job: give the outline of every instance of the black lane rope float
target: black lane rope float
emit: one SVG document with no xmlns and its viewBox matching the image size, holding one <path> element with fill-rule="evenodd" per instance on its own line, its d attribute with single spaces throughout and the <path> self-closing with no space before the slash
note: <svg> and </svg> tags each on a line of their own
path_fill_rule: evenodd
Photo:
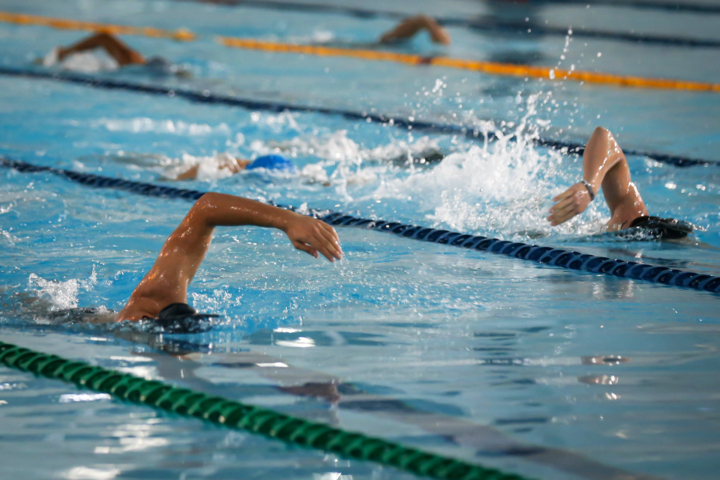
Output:
<svg viewBox="0 0 720 480">
<path fill-rule="evenodd" d="M 393 222 L 360 218 L 329 210 L 310 209 L 308 214 L 334 226 L 363 228 L 395 234 L 402 237 L 434 243 L 443 244 L 504 255 L 510 257 L 563 268 L 650 282 L 720 294 L 720 277 L 648 264 L 631 262 L 545 246 L 515 242 L 480 236 Z M 49 172 L 86 186 L 117 189 L 147 196 L 196 200 L 207 192 L 183 189 L 77 172 L 13 160 L 0 156 L 0 166 L 14 169 L 24 173 Z M 294 207 L 270 203 L 278 207 L 295 211 Z"/>
<path fill-rule="evenodd" d="M 182 98 L 191 102 L 238 107 L 257 111 L 314 113 L 337 116 L 350 120 L 358 120 L 426 132 L 460 135 L 472 139 L 485 138 L 485 134 L 479 131 L 478 127 L 453 124 L 442 124 L 372 113 L 316 106 L 306 106 L 275 102 L 254 100 L 245 98 L 215 94 L 208 91 L 197 91 L 153 85 L 149 85 L 61 72 L 53 72 L 0 66 L 0 75 L 57 81 L 110 90 L 120 90 L 152 95 Z M 702 166 L 720 166 L 720 161 L 699 159 L 661 153 L 647 152 L 635 149 L 623 149 L 627 155 L 647 157 L 658 162 L 670 164 L 679 167 Z M 538 145 L 564 151 L 581 156 L 585 149 L 583 144 L 574 142 L 541 138 L 532 140 Z M 488 131 L 487 136 L 488 140 L 496 140 L 498 136 Z"/>
<path fill-rule="evenodd" d="M 681 0 L 669 1 L 623 0 L 543 0 L 540 4 L 578 4 L 583 6 L 596 5 L 649 9 L 668 10 L 678 12 L 713 13 L 720 13 L 720 6 L 711 4 L 688 3 Z M 362 17 L 371 17 L 376 14 L 395 15 L 406 18 L 407 14 L 392 12 L 382 12 L 352 7 L 345 7 L 320 4 L 314 4 L 272 0 L 190 0 L 205 3 L 225 5 L 237 5 L 262 6 L 269 5 L 288 6 L 285 8 L 305 8 L 309 11 L 316 11 L 320 8 L 330 11 L 343 12 Z M 513 8 L 522 8 L 523 5 L 518 5 Z M 530 7 L 535 0 L 530 0 Z"/>
<path fill-rule="evenodd" d="M 38 376 L 64 381 L 95 392 L 106 393 L 124 401 L 147 406 L 185 417 L 194 417 L 213 424 L 281 440 L 289 444 L 335 453 L 343 458 L 369 461 L 403 470 L 421 476 L 444 480 L 527 480 L 521 476 L 404 446 L 399 444 L 286 415 L 272 410 L 245 404 L 218 396 L 212 396 L 188 389 L 175 387 L 159 381 L 146 379 L 77 361 L 73 361 L 54 355 L 38 352 L 0 341 L 0 363 L 17 370 L 31 372 Z"/>
<path fill-rule="evenodd" d="M 547 0 L 547 3 L 568 4 L 576 4 L 584 6 L 591 5 L 597 5 L 621 7 L 630 7 L 640 9 L 645 9 L 666 10 L 674 12 L 713 13 L 720 13 L 720 6 L 715 4 L 703 3 L 689 3 L 682 0 L 663 1 L 635 0 Z"/>
<path fill-rule="evenodd" d="M 234 0 L 175 0 L 188 2 L 211 3 L 227 6 L 248 7 L 276 10 L 315 13 L 319 12 L 345 15 L 365 19 L 383 18 L 384 19 L 401 20 L 411 15 L 406 13 L 387 11 L 380 11 L 361 8 L 312 3 L 303 3 L 288 1 Z M 505 20 L 489 16 L 467 18 L 459 17 L 434 17 L 439 24 L 445 26 L 462 27 L 485 32 L 504 32 L 538 36 L 550 35 L 567 36 L 569 28 L 563 27 L 556 27 L 538 24 L 531 21 L 527 22 L 520 22 Z M 582 28 L 572 28 L 572 37 L 626 41 L 638 43 L 672 46 L 715 48 L 720 47 L 720 40 L 710 39 L 699 39 L 683 37 L 615 32 Z"/>
</svg>

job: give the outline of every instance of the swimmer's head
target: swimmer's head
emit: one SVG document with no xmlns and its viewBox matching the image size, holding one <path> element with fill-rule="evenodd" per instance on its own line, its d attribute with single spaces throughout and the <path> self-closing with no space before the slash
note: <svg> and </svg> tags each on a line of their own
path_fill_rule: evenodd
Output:
<svg viewBox="0 0 720 480">
<path fill-rule="evenodd" d="M 262 168 L 267 170 L 282 171 L 290 173 L 297 173 L 297 167 L 288 159 L 280 155 L 272 154 L 259 157 L 246 166 L 246 170 L 250 170 Z"/>
<path fill-rule="evenodd" d="M 634 219 L 627 230 L 638 231 L 653 238 L 661 240 L 675 240 L 685 238 L 698 228 L 689 222 L 670 218 L 663 218 L 652 216 L 645 216 Z"/>
<path fill-rule="evenodd" d="M 148 319 L 153 327 L 157 327 L 161 328 L 163 332 L 172 333 L 199 333 L 207 331 L 211 328 L 210 319 L 220 317 L 215 314 L 200 313 L 192 307 L 185 303 L 174 303 L 167 306 L 160 311 L 157 318 L 153 319 Z"/>
<path fill-rule="evenodd" d="M 189 78 L 193 76 L 191 71 L 174 64 L 163 57 L 157 56 L 153 56 L 146 61 L 144 65 L 147 70 L 153 75 L 160 76 L 169 76 L 174 75 L 181 78 Z"/>
</svg>

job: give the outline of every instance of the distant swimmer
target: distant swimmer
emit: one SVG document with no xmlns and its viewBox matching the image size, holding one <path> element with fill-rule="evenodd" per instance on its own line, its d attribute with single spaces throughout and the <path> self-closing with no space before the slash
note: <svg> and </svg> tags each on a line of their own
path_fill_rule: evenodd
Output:
<svg viewBox="0 0 720 480">
<path fill-rule="evenodd" d="M 185 77 L 191 76 L 191 72 L 175 65 L 162 57 L 156 56 L 146 59 L 142 54 L 126 45 L 120 39 L 109 33 L 96 33 L 68 47 L 54 47 L 40 62 L 45 67 L 58 66 L 66 70 L 79 71 L 85 73 L 93 73 L 101 71 L 112 71 L 126 66 L 137 65 L 143 66 L 148 73 L 165 76 L 170 75 Z"/>
<path fill-rule="evenodd" d="M 317 258 L 322 255 L 331 262 L 342 259 L 343 255 L 338 236 L 334 228 L 320 220 L 238 196 L 216 193 L 206 193 L 192 207 L 180 224 L 165 241 L 153 266 L 135 288 L 125 306 L 117 313 L 95 308 L 74 308 L 51 313 L 50 320 L 56 323 L 106 323 L 147 320 L 170 331 L 190 333 L 198 330 L 203 322 L 218 315 L 198 312 L 188 304 L 187 291 L 209 248 L 215 227 L 244 226 L 254 226 L 275 228 L 285 232 L 294 247 Z"/>
<path fill-rule="evenodd" d="M 279 154 L 272 154 L 261 156 L 253 160 L 242 159 L 226 153 L 221 153 L 210 157 L 204 157 L 196 164 L 185 170 L 180 167 L 175 167 L 172 171 L 167 173 L 166 177 L 176 180 L 192 180 L 200 178 L 217 178 L 219 173 L 221 177 L 230 176 L 241 172 L 259 169 L 290 174 L 296 174 L 301 173 L 291 160 Z M 441 161 L 446 156 L 438 149 L 428 148 L 418 152 L 409 152 L 405 154 L 391 156 L 381 161 L 404 167 L 410 164 L 417 165 L 433 164 Z"/>
<path fill-rule="evenodd" d="M 324 40 L 315 43 L 331 47 L 352 48 L 375 48 L 386 45 L 393 45 L 401 43 L 411 39 L 419 33 L 423 31 L 427 31 L 432 42 L 436 44 L 447 45 L 451 45 L 451 38 L 445 29 L 441 27 L 435 19 L 426 15 L 416 15 L 403 20 L 392 29 L 382 34 L 380 38 L 376 41 L 368 42 L 343 40 L 339 39 Z"/>
<path fill-rule="evenodd" d="M 695 228 L 691 223 L 670 218 L 661 218 L 649 215 L 648 211 L 635 184 L 631 181 L 630 170 L 624 154 L 612 134 L 606 128 L 598 127 L 592 135 L 586 146 L 583 156 L 583 179 L 553 199 L 556 203 L 550 210 L 549 220 L 552 226 L 560 225 L 585 211 L 601 188 L 606 202 L 611 212 L 611 218 L 603 228 L 603 232 L 616 232 L 624 237 L 638 234 L 659 239 L 681 239 L 693 232 Z"/>
<path fill-rule="evenodd" d="M 197 179 L 203 168 L 211 168 L 221 173 L 226 173 L 232 175 L 247 170 L 263 169 L 278 172 L 283 172 L 291 174 L 295 174 L 299 171 L 292 161 L 283 156 L 274 154 L 261 156 L 253 160 L 242 159 L 226 153 L 220 153 L 210 158 L 211 166 L 206 162 L 201 162 L 192 166 L 188 169 L 172 176 L 176 180 L 184 180 Z"/>
<path fill-rule="evenodd" d="M 275 153 L 260 156 L 253 160 L 243 158 L 227 152 L 217 153 L 210 156 L 196 156 L 184 154 L 179 158 L 170 158 L 165 155 L 122 152 L 107 156 L 115 161 L 149 169 L 158 172 L 165 180 L 216 180 L 229 177 L 242 172 L 255 170 L 290 175 L 299 175 L 330 186 L 326 180 L 318 180 L 318 170 L 323 168 L 319 165 L 309 165 L 301 172 L 288 156 L 296 156 L 299 152 L 291 142 L 271 142 L 266 143 Z M 425 146 L 419 149 L 401 148 L 380 152 L 371 152 L 362 158 L 370 161 L 393 165 L 398 167 L 419 166 L 427 166 L 438 163 L 447 155 L 437 146 Z M 333 157 L 326 154 L 320 157 L 326 159 Z M 306 151 L 300 151 L 301 156 L 309 153 Z"/>
<path fill-rule="evenodd" d="M 434 18 L 426 15 L 418 15 L 407 18 L 402 21 L 395 27 L 381 36 L 378 42 L 380 44 L 391 44 L 401 42 L 411 38 L 421 31 L 426 30 L 434 44 L 451 45 L 451 37 L 437 22 Z"/>
</svg>

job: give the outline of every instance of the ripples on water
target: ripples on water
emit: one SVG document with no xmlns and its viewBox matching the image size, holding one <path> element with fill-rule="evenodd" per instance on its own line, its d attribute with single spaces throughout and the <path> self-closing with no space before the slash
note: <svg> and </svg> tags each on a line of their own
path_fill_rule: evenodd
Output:
<svg viewBox="0 0 720 480">
<path fill-rule="evenodd" d="M 224 315 L 211 331 L 195 335 L 172 335 L 140 327 L 52 323 L 52 312 L 82 305 L 117 311 L 150 266 L 164 240 L 190 206 L 177 200 L 144 199 L 120 192 L 87 189 L 44 174 L 0 171 L 0 261 L 2 276 L 0 325 L 3 340 L 271 407 L 310 418 L 544 478 L 568 478 L 567 465 L 579 465 L 581 478 L 611 478 L 607 466 L 671 478 L 714 478 L 712 445 L 717 444 L 717 299 L 709 294 L 531 265 L 511 259 L 348 228 L 339 231 L 347 258 L 331 266 L 292 250 L 282 233 L 253 229 L 220 229 L 190 292 L 195 308 Z M 189 188 L 228 192 L 255 198 L 580 250 L 589 253 L 718 274 L 720 176 L 714 167 L 679 169 L 642 158 L 629 158 L 631 171 L 652 213 L 688 220 L 704 228 L 687 244 L 628 242 L 593 235 L 609 216 L 600 200 L 580 217 L 553 230 L 544 219 L 552 197 L 581 177 L 579 158 L 533 145 L 532 139 L 554 135 L 564 126 L 621 118 L 620 143 L 707 153 L 699 139 L 708 127 L 690 119 L 670 135 L 667 125 L 645 119 L 664 105 L 711 109 L 713 100 L 529 84 L 510 79 L 466 81 L 456 72 L 421 75 L 380 63 L 371 77 L 355 63 L 337 61 L 339 82 L 314 59 L 268 66 L 268 71 L 238 70 L 256 60 L 255 53 L 219 52 L 212 43 L 181 46 L 167 41 L 165 55 L 195 69 L 192 87 L 256 98 L 347 106 L 468 124 L 501 140 L 493 142 L 417 133 L 312 114 L 270 114 L 42 82 L 2 79 L 1 153 L 40 164 Z M 154 477 L 366 479 L 403 478 L 398 472 L 294 448 L 164 415 L 5 369 L 0 372 L 1 459 L 17 459 L 39 446 L 48 446 L 30 473 L 27 465 L 12 466 L 12 478 L 45 478 L 59 473 L 68 479 Z M 297 176 L 250 172 L 228 177 L 212 159 L 220 151 L 246 158 L 278 152 L 291 157 L 301 170 Z M 0 26 L 5 45 L 27 44 L 21 55 L 40 54 L 48 42 L 67 43 L 75 34 L 52 31 L 42 38 L 18 27 Z M 201 180 L 172 183 L 164 177 L 196 163 L 204 166 Z M 556 463 L 541 465 L 531 458 L 539 447 L 554 448 Z M 322 41 L 334 35 L 322 29 L 295 37 Z M 15 50 L 8 48 L 9 62 L 26 62 Z M 446 156 L 441 162 L 422 162 L 435 151 Z M 605 465 L 581 463 L 574 451 Z M 577 54 L 567 39 L 563 53 Z M 582 138 L 583 127 L 566 131 Z"/>
</svg>

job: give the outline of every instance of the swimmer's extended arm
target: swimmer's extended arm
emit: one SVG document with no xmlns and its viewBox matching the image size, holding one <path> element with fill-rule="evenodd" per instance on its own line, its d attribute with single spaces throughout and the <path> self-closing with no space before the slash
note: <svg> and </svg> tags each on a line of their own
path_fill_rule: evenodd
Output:
<svg viewBox="0 0 720 480">
<path fill-rule="evenodd" d="M 392 30 L 382 35 L 379 41 L 382 44 L 388 44 L 411 38 L 421 30 L 426 29 L 430 35 L 433 42 L 446 45 L 450 45 L 451 41 L 449 34 L 431 17 L 424 15 L 419 15 L 405 19 Z"/>
<path fill-rule="evenodd" d="M 234 158 L 234 162 L 227 163 L 219 165 L 218 169 L 225 169 L 230 170 L 231 173 L 234 174 L 238 173 L 244 170 L 251 161 L 237 158 Z M 197 178 L 199 172 L 200 164 L 191 167 L 187 170 L 179 174 L 174 180 L 192 180 Z"/>
<path fill-rule="evenodd" d="M 131 64 L 145 64 L 145 59 L 143 55 L 129 47 L 113 35 L 106 33 L 97 33 L 67 48 L 60 48 L 58 56 L 59 60 L 61 61 L 71 54 L 98 48 L 103 48 L 117 61 L 118 65 L 123 66 Z"/>
<path fill-rule="evenodd" d="M 598 127 L 593 133 L 585 149 L 583 156 L 583 179 L 591 185 L 594 193 L 597 194 L 601 188 L 611 213 L 611 220 L 606 224 L 606 229 L 612 231 L 626 227 L 628 223 L 640 216 L 647 216 L 648 212 L 637 188 L 631 180 L 629 168 L 624 154 L 611 133 L 606 128 Z M 584 184 L 580 182 L 574 185 L 553 199 L 556 203 L 550 210 L 549 220 L 553 226 L 563 223 L 586 210 L 590 202 L 590 196 Z"/>
<path fill-rule="evenodd" d="M 172 303 L 187 303 L 187 289 L 201 263 L 210 245 L 214 228 L 218 226 L 241 226 L 248 225 L 277 228 L 285 232 L 295 247 L 318 258 L 318 252 L 331 261 L 342 258 L 342 252 L 337 234 L 331 226 L 319 220 L 241 197 L 217 193 L 207 193 L 197 201 L 180 224 L 165 242 L 154 265 L 133 292 L 126 306 L 118 315 L 117 320 L 140 320 L 145 316 L 154 318 L 161 309 Z"/>
</svg>

